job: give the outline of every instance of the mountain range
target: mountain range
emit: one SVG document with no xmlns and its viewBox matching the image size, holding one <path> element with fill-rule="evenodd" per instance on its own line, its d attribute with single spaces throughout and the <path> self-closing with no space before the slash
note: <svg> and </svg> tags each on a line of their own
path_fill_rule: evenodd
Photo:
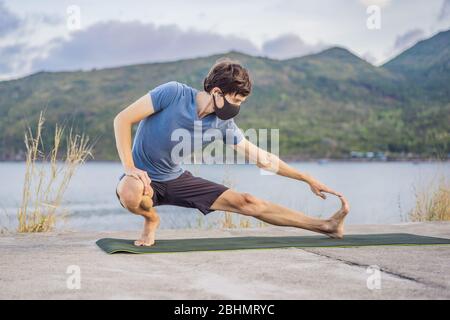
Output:
<svg viewBox="0 0 450 320">
<path fill-rule="evenodd" d="M 446 157 L 450 152 L 450 30 L 439 33 L 428 39 L 419 42 L 382 66 L 374 66 L 346 49 L 339 47 L 333 47 L 316 54 L 283 60 L 270 59 L 266 57 L 252 56 L 235 51 L 206 57 L 159 63 L 151 63 L 98 70 L 63 72 L 40 72 L 20 79 L 0 82 L 0 160 L 23 159 L 25 129 L 29 126 L 35 127 L 40 111 L 45 109 L 46 127 L 43 139 L 44 145 L 51 143 L 55 123 L 72 125 L 96 142 L 93 154 L 96 160 L 119 160 L 115 144 L 113 128 L 113 117 L 122 109 L 157 85 L 174 79 L 202 90 L 202 81 L 212 64 L 220 57 L 227 56 L 240 62 L 249 69 L 254 84 L 253 91 L 236 119 L 236 123 L 244 130 L 248 128 L 280 128 L 280 157 L 315 158 L 348 158 L 351 151 L 368 152 L 383 152 L 392 158 L 411 154 L 421 157 Z"/>
</svg>

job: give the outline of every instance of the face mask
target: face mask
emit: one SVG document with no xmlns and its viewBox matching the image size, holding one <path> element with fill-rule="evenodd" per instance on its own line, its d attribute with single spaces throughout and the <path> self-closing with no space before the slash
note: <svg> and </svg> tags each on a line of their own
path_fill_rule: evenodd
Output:
<svg viewBox="0 0 450 320">
<path fill-rule="evenodd" d="M 215 113 L 219 119 L 223 120 L 227 120 L 234 117 L 239 113 L 240 107 L 239 105 L 229 103 L 226 99 L 224 95 L 223 97 L 224 101 L 224 104 L 222 108 L 218 108 L 215 100 L 215 96 L 213 94 L 214 105 L 214 109 Z"/>
</svg>

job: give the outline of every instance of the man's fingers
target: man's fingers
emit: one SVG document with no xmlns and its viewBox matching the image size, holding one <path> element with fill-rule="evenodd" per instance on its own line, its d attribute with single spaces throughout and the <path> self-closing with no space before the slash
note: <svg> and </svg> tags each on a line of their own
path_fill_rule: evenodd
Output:
<svg viewBox="0 0 450 320">
<path fill-rule="evenodd" d="M 343 194 L 340 193 L 330 189 L 323 189 L 318 193 L 316 193 L 322 197 L 322 198 L 326 199 L 326 195 L 323 193 L 328 193 L 334 195 L 336 195 L 338 197 L 343 197 Z"/>
<path fill-rule="evenodd" d="M 143 193 L 145 194 L 149 194 L 150 193 L 151 185 L 151 180 L 146 171 L 135 169 L 136 170 L 132 170 L 131 173 L 127 173 L 126 175 L 134 178 L 141 181 L 143 183 L 144 187 Z"/>
<path fill-rule="evenodd" d="M 324 195 L 322 192 L 315 190 L 314 193 L 318 196 L 324 199 L 326 199 L 325 193 Z"/>
<path fill-rule="evenodd" d="M 145 194 L 149 194 L 150 190 L 150 179 L 147 174 L 147 173 L 144 174 L 145 180 Z"/>
<path fill-rule="evenodd" d="M 340 193 L 330 189 L 327 189 L 322 191 L 325 192 L 335 195 L 339 197 L 340 197 L 344 196 Z"/>
<path fill-rule="evenodd" d="M 147 180 L 144 174 L 141 173 L 139 176 L 140 180 L 143 182 L 144 186 L 144 194 L 147 194 L 148 192 L 148 185 Z"/>
<path fill-rule="evenodd" d="M 150 177 L 149 177 L 147 172 L 145 172 L 145 174 L 147 181 L 147 186 L 149 192 L 149 190 L 151 185 L 151 181 Z"/>
</svg>

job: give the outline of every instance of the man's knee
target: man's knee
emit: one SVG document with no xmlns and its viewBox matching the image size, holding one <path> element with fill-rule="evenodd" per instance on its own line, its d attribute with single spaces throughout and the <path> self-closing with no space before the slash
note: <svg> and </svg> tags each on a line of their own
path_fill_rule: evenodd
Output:
<svg viewBox="0 0 450 320">
<path fill-rule="evenodd" d="M 240 211 L 245 214 L 253 216 L 258 216 L 264 212 L 266 210 L 267 206 L 267 201 L 263 200 L 252 195 L 247 193 L 241 193 L 239 198 L 237 202 L 237 206 Z"/>
<path fill-rule="evenodd" d="M 123 192 L 118 192 L 119 194 L 121 203 L 123 204 L 126 209 L 135 209 L 139 207 L 142 196 L 136 194 L 129 191 L 121 191 Z"/>
<path fill-rule="evenodd" d="M 143 197 L 143 193 L 144 189 L 143 184 L 135 179 L 134 178 L 125 176 L 119 184 L 117 190 L 117 192 L 119 195 L 121 203 L 128 209 L 130 210 L 138 208 L 143 200 L 152 200 L 154 190 L 150 187 L 149 193 L 148 197 Z"/>
</svg>

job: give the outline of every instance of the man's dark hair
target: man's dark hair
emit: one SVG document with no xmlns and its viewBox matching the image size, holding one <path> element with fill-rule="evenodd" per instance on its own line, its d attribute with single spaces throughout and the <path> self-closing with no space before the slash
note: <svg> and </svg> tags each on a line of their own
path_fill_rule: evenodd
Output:
<svg viewBox="0 0 450 320">
<path fill-rule="evenodd" d="M 251 93 L 252 85 L 248 71 L 238 62 L 225 57 L 221 59 L 217 60 L 210 70 L 203 83 L 204 89 L 208 93 L 215 87 L 219 87 L 224 94 L 234 93 L 247 96 Z"/>
</svg>

